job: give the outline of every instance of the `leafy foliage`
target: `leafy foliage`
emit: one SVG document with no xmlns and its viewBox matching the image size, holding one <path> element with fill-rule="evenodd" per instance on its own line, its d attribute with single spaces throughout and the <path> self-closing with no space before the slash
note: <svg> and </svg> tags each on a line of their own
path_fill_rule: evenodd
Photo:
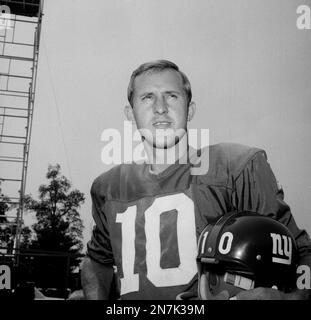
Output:
<svg viewBox="0 0 311 320">
<path fill-rule="evenodd" d="M 15 226 L 10 225 L 7 216 L 7 212 L 12 209 L 12 206 L 10 206 L 9 201 L 10 199 L 2 193 L 1 184 L 1 179 L 0 181 L 0 249 L 7 251 L 7 250 L 11 251 L 13 247 L 13 237 L 12 237 L 14 230 L 13 229 Z"/>
<path fill-rule="evenodd" d="M 9 199 L 9 198 L 2 193 L 1 182 L 1 178 L 0 180 L 0 223 L 2 223 L 7 222 L 7 218 L 3 216 L 5 216 L 7 211 L 9 211 L 10 207 L 8 203 Z"/>
<path fill-rule="evenodd" d="M 69 272 L 74 270 L 80 262 L 80 254 L 83 246 L 82 239 L 83 224 L 80 215 L 79 210 L 85 199 L 84 194 L 78 190 L 72 188 L 71 182 L 67 178 L 61 174 L 61 166 L 58 164 L 54 166 L 49 165 L 46 177 L 49 183 L 40 185 L 39 190 L 39 199 L 35 200 L 31 195 L 25 196 L 25 206 L 28 211 L 35 212 L 37 222 L 32 225 L 33 234 L 28 230 L 24 230 L 22 248 L 24 248 L 24 255 L 23 262 L 31 272 L 34 282 L 41 287 L 62 287 L 67 280 Z"/>
<path fill-rule="evenodd" d="M 39 201 L 35 200 L 29 195 L 25 200 L 26 206 L 28 210 L 35 211 L 37 222 L 32 226 L 36 237 L 32 244 L 32 248 L 37 248 L 43 250 L 57 251 L 75 253 L 80 252 L 82 248 L 82 237 L 83 225 L 78 210 L 85 199 L 84 194 L 77 190 L 71 190 L 71 183 L 65 176 L 61 175 L 60 164 L 55 166 L 49 166 L 48 171 L 46 176 L 49 181 L 47 185 L 44 184 L 39 187 Z"/>
</svg>

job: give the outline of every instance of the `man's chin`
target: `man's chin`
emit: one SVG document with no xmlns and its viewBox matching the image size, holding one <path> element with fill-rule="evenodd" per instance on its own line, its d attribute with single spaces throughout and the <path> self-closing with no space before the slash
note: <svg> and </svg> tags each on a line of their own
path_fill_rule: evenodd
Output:
<svg viewBox="0 0 311 320">
<path fill-rule="evenodd" d="M 145 134 L 148 133 L 149 132 L 143 132 L 146 133 L 142 136 L 142 140 L 146 143 L 153 147 L 155 149 L 162 149 L 166 150 L 172 148 L 177 145 L 178 145 L 185 135 L 186 131 L 178 132 L 178 134 L 175 130 L 172 135 L 155 134 L 151 135 L 151 134 Z"/>
<path fill-rule="evenodd" d="M 174 137 L 176 138 L 169 139 L 165 139 L 165 141 L 156 141 L 156 139 L 153 143 L 153 148 L 158 149 L 169 149 L 173 147 L 179 143 L 179 137 Z"/>
<path fill-rule="evenodd" d="M 158 143 L 160 144 L 153 143 L 153 148 L 156 149 L 163 149 L 165 150 L 174 146 L 176 144 L 168 144 L 166 143 L 162 144 Z"/>
</svg>

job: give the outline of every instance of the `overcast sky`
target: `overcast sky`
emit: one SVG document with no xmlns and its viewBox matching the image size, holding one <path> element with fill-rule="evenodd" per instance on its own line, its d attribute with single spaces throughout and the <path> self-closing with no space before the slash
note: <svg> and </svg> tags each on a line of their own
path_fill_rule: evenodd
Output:
<svg viewBox="0 0 311 320">
<path fill-rule="evenodd" d="M 311 127 L 311 30 L 298 30 L 296 26 L 297 15 L 296 8 L 303 3 L 311 6 L 311 0 L 216 0 L 93 0 L 89 1 L 71 0 L 46 0 L 44 8 L 34 117 L 27 184 L 27 192 L 36 197 L 39 184 L 44 182 L 48 164 L 61 163 L 63 174 L 70 178 L 74 186 L 86 194 L 86 201 L 80 211 L 85 224 L 84 243 L 90 238 L 92 219 L 89 191 L 93 178 L 110 168 L 101 162 L 101 151 L 104 145 L 100 138 L 103 130 L 109 128 L 123 129 L 123 108 L 126 103 L 126 90 L 131 72 L 141 63 L 156 59 L 168 59 L 174 61 L 189 77 L 193 91 L 193 99 L 197 104 L 197 113 L 190 125 L 191 128 L 206 128 L 210 130 L 210 142 L 235 142 L 260 147 L 267 151 L 270 163 L 285 192 L 285 199 L 290 205 L 298 225 L 311 233 L 311 218 L 309 201 L 311 197 Z"/>
</svg>

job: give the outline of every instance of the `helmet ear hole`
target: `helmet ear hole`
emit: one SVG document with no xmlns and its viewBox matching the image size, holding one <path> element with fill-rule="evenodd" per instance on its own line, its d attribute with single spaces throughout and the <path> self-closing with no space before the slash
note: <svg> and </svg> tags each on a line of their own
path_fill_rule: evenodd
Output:
<svg viewBox="0 0 311 320">
<path fill-rule="evenodd" d="M 213 300 L 218 293 L 219 293 L 219 289 L 221 289 L 222 277 L 220 274 L 212 271 L 206 271 L 201 274 L 199 281 L 199 295 L 202 300 Z"/>
<path fill-rule="evenodd" d="M 218 294 L 221 286 L 222 280 L 222 275 L 218 273 L 210 272 L 207 277 L 208 281 L 208 288 L 210 293 L 214 296 Z"/>
</svg>

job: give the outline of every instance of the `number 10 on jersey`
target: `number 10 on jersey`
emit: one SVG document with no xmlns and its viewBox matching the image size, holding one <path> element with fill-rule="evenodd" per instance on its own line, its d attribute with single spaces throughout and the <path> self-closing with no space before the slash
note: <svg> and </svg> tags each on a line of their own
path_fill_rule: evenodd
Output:
<svg viewBox="0 0 311 320">
<path fill-rule="evenodd" d="M 193 200 L 183 193 L 169 195 L 155 199 L 153 203 L 144 213 L 145 217 L 146 255 L 147 278 L 157 287 L 162 287 L 182 285 L 187 284 L 194 276 L 197 270 L 196 263 L 197 248 L 195 218 Z M 121 278 L 121 295 L 131 292 L 139 290 L 139 275 L 134 273 L 135 253 L 135 224 L 137 212 L 137 205 L 126 208 L 125 212 L 116 214 L 116 222 L 121 223 L 122 245 L 122 260 L 123 278 Z M 161 253 L 160 224 L 160 217 L 162 213 L 167 212 L 175 209 L 177 213 L 176 225 L 177 237 L 177 243 L 174 247 L 178 248 L 178 253 L 180 261 L 180 266 L 173 268 L 164 268 L 160 267 Z"/>
</svg>

